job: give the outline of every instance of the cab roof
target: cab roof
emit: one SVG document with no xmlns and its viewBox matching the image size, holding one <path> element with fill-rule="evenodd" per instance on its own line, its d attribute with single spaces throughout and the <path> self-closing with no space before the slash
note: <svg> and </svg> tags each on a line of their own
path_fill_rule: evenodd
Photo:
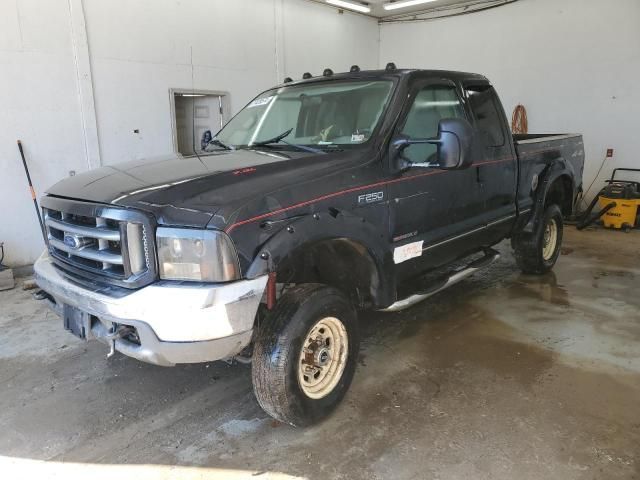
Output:
<svg viewBox="0 0 640 480">
<path fill-rule="evenodd" d="M 485 76 L 473 73 L 465 72 L 442 70 L 410 69 L 399 69 L 387 67 L 386 69 L 353 71 L 355 65 L 350 72 L 344 72 L 334 73 L 326 68 L 322 75 L 315 76 L 311 76 L 297 80 L 287 79 L 277 87 L 300 85 L 325 81 L 348 80 L 359 80 L 387 79 L 391 77 L 401 78 L 410 76 L 433 77 L 442 77 L 457 81 L 469 81 L 487 83 L 490 82 Z"/>
</svg>

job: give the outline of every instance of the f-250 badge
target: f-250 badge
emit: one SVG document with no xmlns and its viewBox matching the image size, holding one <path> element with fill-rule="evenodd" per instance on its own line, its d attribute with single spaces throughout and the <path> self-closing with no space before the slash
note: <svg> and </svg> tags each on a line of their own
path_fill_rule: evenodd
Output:
<svg viewBox="0 0 640 480">
<path fill-rule="evenodd" d="M 384 191 L 380 191 L 378 192 L 370 193 L 359 195 L 357 201 L 358 205 L 363 205 L 372 203 L 382 201 L 384 197 Z"/>
</svg>

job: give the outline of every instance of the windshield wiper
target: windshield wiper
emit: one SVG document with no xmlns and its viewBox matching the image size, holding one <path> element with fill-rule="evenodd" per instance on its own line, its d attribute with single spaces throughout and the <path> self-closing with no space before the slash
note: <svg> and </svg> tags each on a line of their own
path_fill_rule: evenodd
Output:
<svg viewBox="0 0 640 480">
<path fill-rule="evenodd" d="M 286 137 L 293 131 L 293 128 L 291 128 L 286 131 L 274 137 L 267 140 L 262 141 L 253 143 L 248 146 L 259 146 L 271 144 L 280 142 Z"/>
<path fill-rule="evenodd" d="M 290 129 L 270 139 L 250 144 L 249 147 L 260 146 L 267 146 L 280 143 L 305 151 L 313 153 L 322 154 L 326 153 L 324 150 L 317 149 L 303 145 L 295 144 L 288 142 L 284 140 L 293 130 L 291 127 Z"/>
<path fill-rule="evenodd" d="M 226 144 L 220 140 L 216 138 L 210 140 L 207 145 L 214 145 L 219 146 L 225 149 L 226 150 L 235 150 L 235 148 Z"/>
</svg>

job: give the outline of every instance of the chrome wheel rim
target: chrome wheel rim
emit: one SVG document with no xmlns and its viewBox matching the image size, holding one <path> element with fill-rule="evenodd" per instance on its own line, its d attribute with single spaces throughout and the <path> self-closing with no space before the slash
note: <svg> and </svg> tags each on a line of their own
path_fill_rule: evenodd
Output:
<svg viewBox="0 0 640 480">
<path fill-rule="evenodd" d="M 555 252 L 557 244 L 558 234 L 558 228 L 557 223 L 555 219 L 550 219 L 545 228 L 543 239 L 543 253 L 542 251 L 543 259 L 546 261 L 550 260 L 553 256 Z"/>
<path fill-rule="evenodd" d="M 334 317 L 325 317 L 317 322 L 309 331 L 305 337 L 300 353 L 298 363 L 298 381 L 301 389 L 309 398 L 316 399 L 323 398 L 333 391 L 343 374 L 346 364 L 348 352 L 348 336 L 344 324 L 338 319 Z"/>
</svg>

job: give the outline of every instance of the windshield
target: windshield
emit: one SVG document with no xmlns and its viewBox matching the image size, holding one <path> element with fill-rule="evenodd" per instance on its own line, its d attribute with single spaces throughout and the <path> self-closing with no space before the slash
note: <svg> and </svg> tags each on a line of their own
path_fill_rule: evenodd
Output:
<svg viewBox="0 0 640 480">
<path fill-rule="evenodd" d="M 216 140 L 228 146 L 235 147 L 277 143 L 314 146 L 347 145 L 361 144 L 367 141 L 376 127 L 389 99 L 392 85 L 392 81 L 365 81 L 329 82 L 307 85 L 284 87 L 263 93 L 251 102 L 228 123 L 216 136 Z"/>
</svg>

